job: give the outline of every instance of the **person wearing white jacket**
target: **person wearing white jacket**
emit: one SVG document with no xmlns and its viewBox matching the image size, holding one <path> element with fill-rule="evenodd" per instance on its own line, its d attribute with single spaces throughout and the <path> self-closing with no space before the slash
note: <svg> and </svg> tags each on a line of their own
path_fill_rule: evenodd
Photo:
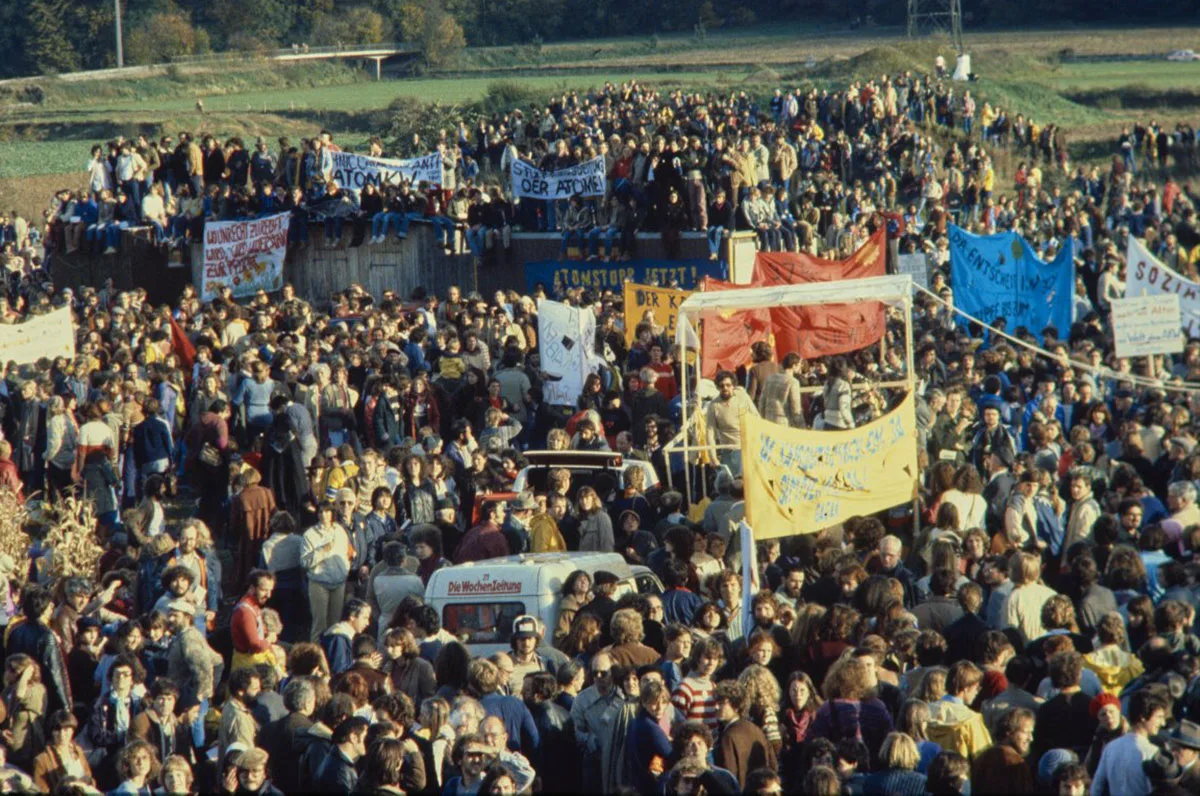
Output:
<svg viewBox="0 0 1200 796">
<path fill-rule="evenodd" d="M 317 641 L 322 633 L 340 619 L 345 599 L 345 587 L 350 568 L 352 554 L 349 536 L 345 528 L 334 519 L 335 511 L 333 501 L 324 501 L 318 511 L 318 524 L 308 529 L 302 536 L 300 559 L 308 578 L 308 592 L 312 621 L 310 635 L 311 641 Z"/>
</svg>

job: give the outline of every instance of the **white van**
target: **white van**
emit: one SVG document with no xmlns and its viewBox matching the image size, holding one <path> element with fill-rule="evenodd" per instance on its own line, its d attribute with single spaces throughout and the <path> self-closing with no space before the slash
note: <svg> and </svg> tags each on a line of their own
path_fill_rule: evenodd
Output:
<svg viewBox="0 0 1200 796">
<path fill-rule="evenodd" d="M 474 656 L 486 656 L 498 651 L 510 651 L 509 640 L 514 619 L 523 614 L 530 614 L 543 621 L 548 637 L 556 626 L 563 583 L 573 571 L 582 570 L 592 575 L 598 571 L 608 571 L 620 578 L 614 600 L 627 593 L 658 594 L 664 590 L 657 576 L 645 566 L 630 566 L 619 553 L 562 552 L 517 555 L 467 563 L 437 570 L 431 576 L 425 592 L 426 602 L 438 611 L 443 627 L 462 641 Z"/>
</svg>

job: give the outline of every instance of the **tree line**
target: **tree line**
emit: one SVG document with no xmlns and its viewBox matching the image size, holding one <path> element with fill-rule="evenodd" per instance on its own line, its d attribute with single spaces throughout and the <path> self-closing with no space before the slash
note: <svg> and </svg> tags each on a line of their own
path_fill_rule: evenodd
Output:
<svg viewBox="0 0 1200 796">
<path fill-rule="evenodd" d="M 711 30 L 774 21 L 824 21 L 828 23 L 898 25 L 904 22 L 905 4 L 880 0 L 725 0 L 662 0 L 654 4 L 639 0 L 123 0 L 126 64 L 160 63 L 181 56 L 228 51 L 256 51 L 305 44 L 312 46 L 404 41 L 420 44 L 429 63 L 440 66 L 465 45 L 508 45 L 537 48 L 542 41 Z M 115 66 L 115 14 L 112 0 L 25 0 L 0 5 L 0 76 L 47 74 Z M 1072 0 L 1050 6 L 1030 0 L 963 0 L 963 12 L 968 25 L 1020 25 L 1024 20 L 1093 22 L 1125 19 L 1115 0 Z M 1196 19 L 1200 0 L 1175 4 L 1151 3 L 1139 7 L 1138 22 Z"/>
</svg>

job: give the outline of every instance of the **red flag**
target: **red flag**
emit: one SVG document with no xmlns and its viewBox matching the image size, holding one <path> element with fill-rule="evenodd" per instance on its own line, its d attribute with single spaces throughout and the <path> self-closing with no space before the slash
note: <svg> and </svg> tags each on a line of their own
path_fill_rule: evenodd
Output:
<svg viewBox="0 0 1200 796">
<path fill-rule="evenodd" d="M 192 368 L 195 361 L 196 349 L 177 322 L 174 317 L 170 317 L 171 344 L 173 350 L 179 358 L 183 367 L 185 378 L 190 384 L 192 373 Z"/>
</svg>

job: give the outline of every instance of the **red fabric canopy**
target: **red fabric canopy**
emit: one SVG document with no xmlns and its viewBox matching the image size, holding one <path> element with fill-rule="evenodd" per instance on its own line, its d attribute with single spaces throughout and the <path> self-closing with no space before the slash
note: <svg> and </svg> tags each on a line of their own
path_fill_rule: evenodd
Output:
<svg viewBox="0 0 1200 796">
<path fill-rule="evenodd" d="M 705 313 L 702 335 L 703 374 L 709 378 L 719 369 L 732 369 L 751 362 L 750 345 L 774 337 L 775 350 L 779 356 L 794 352 L 806 359 L 845 353 L 868 347 L 878 342 L 886 329 L 885 306 L 879 302 L 778 307 L 762 310 L 725 313 Z M 753 282 L 743 287 L 711 279 L 704 280 L 701 290 L 717 290 L 827 282 L 886 275 L 886 230 L 882 227 L 858 250 L 844 261 L 829 260 L 796 253 L 759 253 L 756 257 Z"/>
</svg>

